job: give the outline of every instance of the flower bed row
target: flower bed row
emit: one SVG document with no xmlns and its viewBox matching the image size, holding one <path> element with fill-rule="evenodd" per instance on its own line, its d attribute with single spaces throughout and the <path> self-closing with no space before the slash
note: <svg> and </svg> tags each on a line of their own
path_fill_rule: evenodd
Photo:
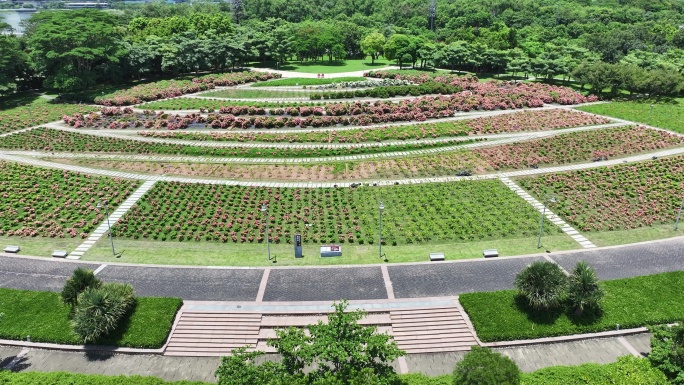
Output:
<svg viewBox="0 0 684 385">
<path fill-rule="evenodd" d="M 0 111 L 0 133 L 5 133 L 54 121 L 61 119 L 65 115 L 69 115 L 77 113 L 84 113 L 96 110 L 90 106 L 74 104 L 55 104 L 51 103 L 46 100 L 37 100 L 28 105 Z"/>
<path fill-rule="evenodd" d="M 360 154 L 369 154 L 389 152 L 399 152 L 466 144 L 473 142 L 468 140 L 453 140 L 436 143 L 412 143 L 392 145 L 373 144 L 373 145 L 345 147 L 329 147 L 323 146 L 312 148 L 298 148 L 292 147 L 282 148 L 235 147 L 191 146 L 172 143 L 155 143 L 107 137 L 89 135 L 44 128 L 36 129 L 0 138 L 0 148 L 23 150 L 32 150 L 52 152 L 88 152 L 150 154 L 169 154 L 199 156 L 225 156 L 247 158 L 291 158 L 314 157 L 345 156 Z"/>
<path fill-rule="evenodd" d="M 536 131 L 604 124 L 609 123 L 608 119 L 564 109 L 526 111 L 502 115 L 449 122 L 441 122 L 428 124 L 363 128 L 356 130 L 296 133 L 233 132 L 222 132 L 200 133 L 196 132 L 142 131 L 138 135 L 148 137 L 208 141 L 266 142 L 273 143 L 277 142 L 302 143 L 358 143 L 374 141 L 418 139 L 470 135 L 493 134 L 505 132 Z"/>
<path fill-rule="evenodd" d="M 322 106 L 326 104 L 322 102 L 275 102 L 253 101 L 245 101 L 218 99 L 196 98 L 177 98 L 172 99 L 146 103 L 139 107 L 152 110 L 198 110 L 201 112 L 213 112 L 217 111 L 222 107 L 242 106 L 268 108 L 279 108 L 299 106 Z"/>
<path fill-rule="evenodd" d="M 627 165 L 621 165 L 597 169 L 545 175 L 529 178 L 523 178 L 519 180 L 521 186 L 539 197 L 549 193 L 555 193 L 557 202 L 552 210 L 581 231 L 597 231 L 639 228 L 661 223 L 672 223 L 675 219 L 681 202 L 684 183 L 684 156 L 675 157 Z"/>
<path fill-rule="evenodd" d="M 565 105 L 592 102 L 598 100 L 595 95 L 585 96 L 569 88 L 539 83 L 525 83 L 498 81 L 479 82 L 476 77 L 436 73 L 406 73 L 394 70 L 395 71 L 370 71 L 364 76 L 384 79 L 388 78 L 406 80 L 416 84 L 422 84 L 428 82 L 436 82 L 460 87 L 482 97 L 506 93 L 514 95 L 521 94 L 533 99 L 538 99 L 546 103 L 557 103 Z"/>
<path fill-rule="evenodd" d="M 107 106 L 118 106 L 138 104 L 147 101 L 176 97 L 186 94 L 209 90 L 219 86 L 231 86 L 250 82 L 266 80 L 282 76 L 278 74 L 259 72 L 234 72 L 236 73 L 215 74 L 203 76 L 192 80 L 165 80 L 136 86 L 128 89 L 122 90 L 95 98 L 95 103 Z"/>
<path fill-rule="evenodd" d="M 0 161 L 0 235 L 11 236 L 34 237 L 38 236 L 55 238 L 76 237 L 86 238 L 105 218 L 104 210 L 96 207 L 99 201 L 104 200 L 109 202 L 110 207 L 117 207 L 139 184 L 133 181 L 90 176 L 64 171 L 50 170 Z"/>
<path fill-rule="evenodd" d="M 303 189 L 265 188 L 169 183 L 158 183 L 117 223 L 116 232 L 121 236 L 171 241 L 212 241 L 242 243 L 264 242 L 265 236 L 265 218 L 260 210 L 263 203 L 269 204 L 270 238 L 274 243 L 291 242 L 293 233 L 301 233 L 304 243 L 319 243 L 324 242 L 370 244 L 377 240 L 377 201 L 381 199 L 386 207 L 383 216 L 383 244 L 402 244 L 459 241 L 528 236 L 534 235 L 537 230 L 537 215 L 531 207 L 522 203 L 518 197 L 498 180 L 353 189 Z M 559 228 L 549 226 L 546 231 L 551 234 L 559 233 Z"/>
<path fill-rule="evenodd" d="M 627 126 L 591 131 L 585 131 L 569 133 L 548 138 L 492 147 L 479 148 L 474 151 L 485 159 L 495 170 L 506 169 L 517 169 L 542 165 L 577 162 L 582 161 L 601 161 L 618 156 L 657 150 L 684 145 L 684 137 L 669 133 L 640 126 Z"/>
</svg>

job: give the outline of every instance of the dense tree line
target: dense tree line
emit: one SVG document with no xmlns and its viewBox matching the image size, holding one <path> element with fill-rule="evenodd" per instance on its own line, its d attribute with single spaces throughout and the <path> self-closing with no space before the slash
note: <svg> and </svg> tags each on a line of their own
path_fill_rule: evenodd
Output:
<svg viewBox="0 0 684 385">
<path fill-rule="evenodd" d="M 669 94 L 681 91 L 684 68 L 684 3 L 680 0 L 585 0 L 563 1 L 537 0 L 438 0 L 434 31 L 429 28 L 427 0 L 342 0 L 333 2 L 318 0 L 238 0 L 231 3 L 199 3 L 170 5 L 159 2 L 137 5 L 113 3 L 114 10 L 45 11 L 36 14 L 27 22 L 24 36 L 0 35 L 0 94 L 42 82 L 44 86 L 62 91 L 80 90 L 101 82 L 117 83 L 133 78 L 154 77 L 204 71 L 224 70 L 255 61 L 280 64 L 292 60 L 334 61 L 350 58 L 368 58 L 373 62 L 381 56 L 402 66 L 437 66 L 454 70 L 532 76 L 543 79 L 576 80 L 599 92 L 626 89 L 631 92 Z"/>
</svg>

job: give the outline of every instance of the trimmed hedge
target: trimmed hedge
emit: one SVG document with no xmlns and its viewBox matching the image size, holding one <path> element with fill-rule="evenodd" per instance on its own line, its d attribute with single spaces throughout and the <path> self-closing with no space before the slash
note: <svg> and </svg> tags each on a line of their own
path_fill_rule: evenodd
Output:
<svg viewBox="0 0 684 385">
<path fill-rule="evenodd" d="M 62 303 L 60 293 L 19 290 L 0 288 L 0 313 L 4 313 L 0 329 L 0 339 L 25 340 L 28 334 L 33 342 L 41 342 L 67 344 L 80 344 L 79 338 L 73 333 L 69 318 L 70 308 Z M 128 318 L 105 339 L 99 340 L 95 344 L 140 348 L 158 348 L 163 346 L 172 326 L 176 313 L 182 304 L 182 300 L 178 298 L 164 298 L 140 297 Z"/>
<path fill-rule="evenodd" d="M 520 298 L 516 290 L 499 291 L 495 292 L 462 294 L 459 298 L 462 305 L 469 316 L 480 339 L 488 342 L 493 341 L 525 339 L 614 330 L 618 323 L 622 329 L 667 323 L 684 319 L 684 271 L 601 282 L 606 294 L 601 303 L 603 314 L 589 313 L 577 317 L 572 311 L 560 309 L 541 312 L 535 312 L 530 309 L 525 300 Z"/>
<path fill-rule="evenodd" d="M 94 375 L 77 374 L 62 372 L 27 372 L 15 373 L 8 371 L 0 371 L 0 385 L 4 384 L 21 385 L 127 385 L 207 385 L 210 383 L 202 382 L 183 381 L 173 382 L 169 382 L 153 377 L 131 376 L 116 376 Z"/>
<path fill-rule="evenodd" d="M 617 362 L 603 365 L 591 363 L 578 366 L 562 366 L 543 368 L 532 373 L 524 374 L 521 385 L 667 385 L 668 381 L 664 374 L 650 364 L 648 359 L 629 356 L 619 357 Z"/>
</svg>

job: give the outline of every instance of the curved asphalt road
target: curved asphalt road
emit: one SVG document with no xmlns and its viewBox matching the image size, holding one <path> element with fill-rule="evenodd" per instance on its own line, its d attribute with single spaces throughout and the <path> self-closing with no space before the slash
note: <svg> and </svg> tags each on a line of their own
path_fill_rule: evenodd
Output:
<svg viewBox="0 0 684 385">
<path fill-rule="evenodd" d="M 255 301 L 264 272 L 263 268 L 162 267 L 155 266 L 110 264 L 97 273 L 103 280 L 131 283 L 140 296 L 171 296 L 191 300 L 222 301 Z M 396 298 L 412 298 L 450 296 L 468 292 L 512 289 L 516 273 L 532 262 L 545 259 L 542 255 L 495 259 L 467 260 L 450 263 L 388 264 L 387 268 Z M 342 299 L 359 300 L 384 299 L 388 298 L 380 265 L 350 267 L 270 268 L 263 301 L 330 301 Z M 569 272 L 577 261 L 585 260 L 596 269 L 600 279 L 613 279 L 684 270 L 684 236 L 667 240 L 600 249 L 546 254 Z M 0 287 L 33 290 L 59 291 L 70 274 L 78 265 L 97 270 L 101 263 L 76 262 L 35 258 L 24 258 L 0 254 Z"/>
</svg>

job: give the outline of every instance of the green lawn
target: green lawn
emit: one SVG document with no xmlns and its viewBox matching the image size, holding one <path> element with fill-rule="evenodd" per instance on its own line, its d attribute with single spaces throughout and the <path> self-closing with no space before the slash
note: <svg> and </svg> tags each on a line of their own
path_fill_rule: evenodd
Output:
<svg viewBox="0 0 684 385">
<path fill-rule="evenodd" d="M 0 236 L 0 250 L 4 249 L 7 245 L 15 245 L 21 248 L 19 255 L 37 256 L 50 257 L 54 250 L 67 250 L 72 251 L 85 240 L 79 237 L 71 238 L 59 238 L 37 237 Z"/>
<path fill-rule="evenodd" d="M 69 319 L 70 309 L 61 302 L 60 293 L 17 290 L 0 288 L 0 313 L 4 313 L 1 323 L 0 338 L 16 340 L 25 340 L 29 334 L 32 342 L 39 342 L 70 344 L 80 344 L 78 338 L 72 331 Z M 138 348 L 159 348 L 164 344 L 172 325 L 177 311 L 182 304 L 182 300 L 177 298 L 162 298 L 138 297 L 136 306 L 130 317 L 116 330 L 107 338 L 97 342 L 97 344 Z"/>
<path fill-rule="evenodd" d="M 335 78 L 286 78 L 273 80 L 265 82 L 258 82 L 251 85 L 251 87 L 263 87 L 286 86 L 309 86 L 324 85 L 343 82 L 365 81 L 366 77 L 339 77 Z"/>
<path fill-rule="evenodd" d="M 329 61 L 297 62 L 289 62 L 283 65 L 278 66 L 278 70 L 308 73 L 323 73 L 325 74 L 358 71 L 378 70 L 391 64 L 386 60 L 371 62 L 371 59 L 359 59 L 357 60 L 350 60 L 327 62 Z M 252 63 L 251 66 L 258 68 L 271 69 L 276 69 L 275 63 Z"/>
<path fill-rule="evenodd" d="M 83 260 L 94 261 L 113 261 L 127 263 L 213 266 L 269 266 L 274 265 L 267 260 L 267 251 L 266 244 L 242 244 L 206 242 L 149 241 L 141 240 L 114 239 L 117 252 L 123 251 L 123 255 L 117 259 L 113 258 L 108 239 L 102 239 L 84 255 Z M 510 256 L 537 253 L 541 251 L 536 246 L 537 237 L 501 239 L 463 243 L 393 246 L 383 246 L 382 251 L 389 263 L 412 262 L 426 262 L 430 252 L 444 252 L 447 260 L 482 258 L 482 250 L 496 248 L 502 256 Z M 271 244 L 271 255 L 277 257 L 277 266 L 291 266 L 373 264 L 382 262 L 377 245 L 342 245 L 343 256 L 334 258 L 320 258 L 319 253 L 319 245 L 303 245 L 304 258 L 295 259 L 293 246 L 289 244 Z M 577 249 L 580 246 L 567 235 L 544 235 L 543 246 L 554 251 Z"/>
<path fill-rule="evenodd" d="M 602 302 L 603 313 L 599 315 L 586 315 L 578 318 L 574 313 L 561 310 L 536 313 L 530 310 L 524 301 L 519 299 L 515 290 L 480 293 L 463 294 L 458 298 L 468 314 L 480 339 L 487 342 L 535 338 L 614 330 L 618 324 L 622 329 L 680 321 L 684 318 L 684 271 L 602 282 L 606 294 Z"/>
<path fill-rule="evenodd" d="M 584 232 L 583 235 L 598 246 L 613 246 L 617 245 L 641 242 L 670 238 L 684 235 L 684 222 L 681 222 L 677 231 L 674 231 L 674 223 L 668 224 L 655 224 L 649 227 L 643 227 L 635 229 L 625 230 L 620 230 L 593 232 Z"/>
<path fill-rule="evenodd" d="M 583 111 L 629 120 L 674 131 L 680 133 L 684 133 L 684 98 L 669 98 L 665 99 L 645 99 L 634 101 L 615 102 L 581 107 L 577 108 Z"/>
</svg>

